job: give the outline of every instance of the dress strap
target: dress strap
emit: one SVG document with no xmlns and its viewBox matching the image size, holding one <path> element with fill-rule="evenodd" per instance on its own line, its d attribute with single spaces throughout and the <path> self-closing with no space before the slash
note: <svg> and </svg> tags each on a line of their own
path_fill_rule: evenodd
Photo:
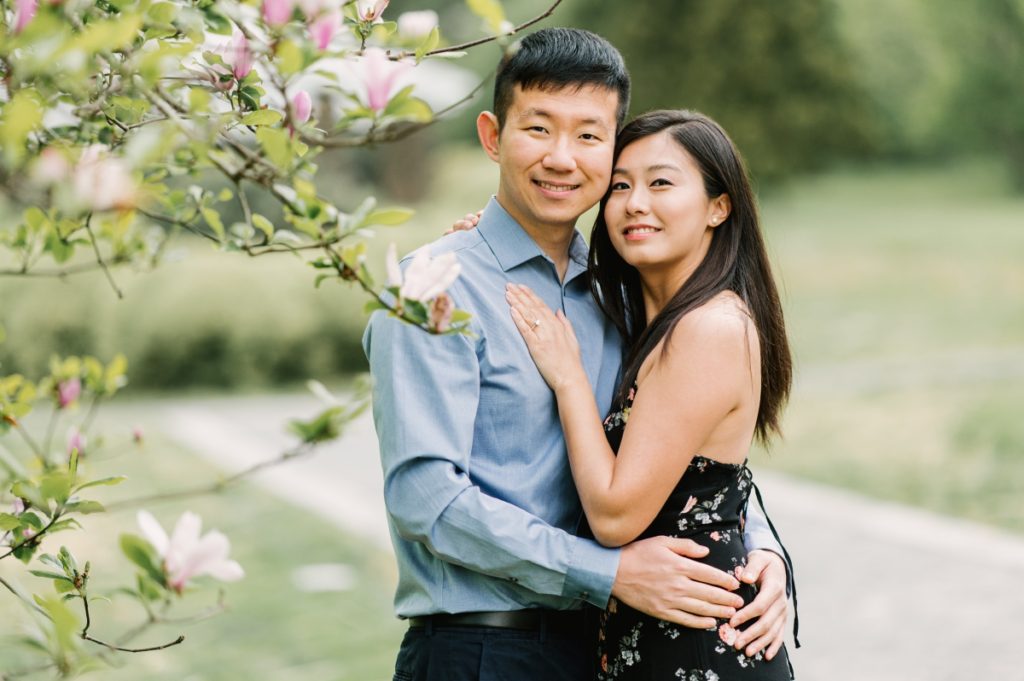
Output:
<svg viewBox="0 0 1024 681">
<path fill-rule="evenodd" d="M 769 527 L 783 554 L 792 587 L 792 596 L 794 608 L 794 616 L 793 631 L 795 647 L 800 649 L 801 645 L 798 637 L 799 627 L 799 620 L 797 598 L 797 592 L 795 574 L 792 560 L 767 512 L 760 489 L 752 479 L 751 484 Z"/>
</svg>

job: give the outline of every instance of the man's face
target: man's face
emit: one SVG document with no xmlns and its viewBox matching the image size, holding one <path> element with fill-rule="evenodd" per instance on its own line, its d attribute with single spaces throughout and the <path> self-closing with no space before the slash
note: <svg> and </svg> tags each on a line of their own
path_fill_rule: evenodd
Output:
<svg viewBox="0 0 1024 681">
<path fill-rule="evenodd" d="M 478 129 L 484 149 L 500 166 L 498 201 L 527 231 L 572 228 L 579 216 L 599 201 L 608 187 L 614 148 L 618 94 L 613 90 L 591 86 L 548 91 L 533 88 L 524 90 L 517 86 L 500 133 L 493 114 L 480 114 Z"/>
</svg>

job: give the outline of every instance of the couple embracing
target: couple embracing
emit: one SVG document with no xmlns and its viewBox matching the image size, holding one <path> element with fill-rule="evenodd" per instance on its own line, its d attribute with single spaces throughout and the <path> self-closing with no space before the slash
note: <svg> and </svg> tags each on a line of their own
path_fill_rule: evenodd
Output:
<svg viewBox="0 0 1024 681">
<path fill-rule="evenodd" d="M 500 167 L 499 187 L 473 229 L 459 230 L 427 246 L 432 254 L 455 253 L 462 273 L 449 292 L 456 305 L 472 313 L 473 336 L 433 336 L 376 312 L 363 338 L 374 379 L 374 415 L 384 472 L 384 493 L 399 571 L 395 610 L 409 625 L 396 661 L 396 681 L 655 679 L 693 681 L 790 679 L 793 675 L 783 642 L 791 566 L 762 508 L 749 500 L 754 488 L 745 457 L 753 439 L 774 436 L 791 381 L 790 358 L 778 296 L 770 272 L 749 182 L 739 155 L 720 126 L 701 114 L 683 110 L 646 113 L 623 126 L 631 92 L 629 75 L 617 50 L 594 33 L 554 27 L 528 35 L 498 66 L 493 111 L 480 113 L 476 124 L 483 149 Z M 589 248 L 574 223 L 598 201 L 601 205 Z"/>
</svg>

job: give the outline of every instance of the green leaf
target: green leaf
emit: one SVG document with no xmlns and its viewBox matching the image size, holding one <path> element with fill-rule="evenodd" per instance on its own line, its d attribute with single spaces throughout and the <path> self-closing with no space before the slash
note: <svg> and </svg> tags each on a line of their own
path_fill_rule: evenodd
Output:
<svg viewBox="0 0 1024 681">
<path fill-rule="evenodd" d="M 208 225 L 215 233 L 219 239 L 223 240 L 225 235 L 225 230 L 220 215 L 214 208 L 204 207 L 200 209 L 204 219 Z"/>
<path fill-rule="evenodd" d="M 56 597 L 41 597 L 37 595 L 33 599 L 46 613 L 52 624 L 56 640 L 63 657 L 73 650 L 78 639 L 77 633 L 81 626 L 78 618 L 65 602 Z"/>
<path fill-rule="evenodd" d="M 402 224 L 409 220 L 415 213 L 413 210 L 401 208 L 384 209 L 376 210 L 367 215 L 362 224 L 367 225 L 394 226 Z"/>
<path fill-rule="evenodd" d="M 0 513 L 0 531 L 7 532 L 16 529 L 21 526 L 21 522 L 18 517 L 7 513 Z"/>
<path fill-rule="evenodd" d="M 274 164 L 282 168 L 288 168 L 291 164 L 291 156 L 288 135 L 284 132 L 280 130 L 266 127 L 261 127 L 256 132 L 256 137 L 267 156 Z"/>
<path fill-rule="evenodd" d="M 277 45 L 275 54 L 278 65 L 278 69 L 281 74 L 286 77 L 298 72 L 304 67 L 304 60 L 302 51 L 296 43 L 290 40 L 281 40 Z"/>
<path fill-rule="evenodd" d="M 65 575 L 53 572 L 40 570 L 29 570 L 30 574 L 43 578 L 67 581 L 73 581 Z"/>
<path fill-rule="evenodd" d="M 120 539 L 120 546 L 124 554 L 130 561 L 143 570 L 145 574 L 161 585 L 166 584 L 163 570 L 159 567 L 160 561 L 153 547 L 147 542 L 138 536 L 129 534 L 121 534 Z"/>
<path fill-rule="evenodd" d="M 390 309 L 385 305 L 376 299 L 372 299 L 367 302 L 364 306 L 364 314 L 369 314 L 377 310 L 383 310 Z"/>
<path fill-rule="evenodd" d="M 110 486 L 119 484 L 127 479 L 127 476 L 119 475 L 121 476 L 114 476 L 93 480 L 77 486 L 72 490 L 76 493 L 86 488 L 98 486 Z"/>
<path fill-rule="evenodd" d="M 42 122 L 43 111 L 42 100 L 34 89 L 26 88 L 17 91 L 10 100 L 4 105 L 0 122 L 0 147 L 10 162 L 15 163 L 20 162 L 26 153 L 25 144 L 29 134 Z"/>
<path fill-rule="evenodd" d="M 44 498 L 56 500 L 60 504 L 65 503 L 70 495 L 71 483 L 71 478 L 67 471 L 55 471 L 42 477 L 39 484 L 40 491 Z"/>
<path fill-rule="evenodd" d="M 440 34 L 439 27 L 435 26 L 425 40 L 416 48 L 415 57 L 417 62 L 421 61 L 425 56 L 427 52 L 429 52 L 437 47 L 440 41 Z"/>
<path fill-rule="evenodd" d="M 251 126 L 262 126 L 273 125 L 279 122 L 283 117 L 281 113 L 270 109 L 260 109 L 260 110 L 249 112 L 242 117 L 242 123 Z"/>
<path fill-rule="evenodd" d="M 252 213 L 252 222 L 253 226 L 265 233 L 269 239 L 274 236 L 274 225 L 264 216 L 258 213 Z"/>
<path fill-rule="evenodd" d="M 13 494 L 29 501 L 34 506 L 40 509 L 44 509 L 48 508 L 47 502 L 36 486 L 26 480 L 19 480 L 13 484 L 11 490 Z M 23 519 L 30 514 L 21 514 Z"/>
<path fill-rule="evenodd" d="M 53 585 L 56 592 L 61 594 L 76 591 L 76 588 L 73 581 L 66 578 L 62 580 L 54 580 Z"/>
<path fill-rule="evenodd" d="M 146 13 L 147 19 L 152 22 L 158 24 L 172 24 L 177 17 L 180 10 L 179 5 L 169 2 L 159 2 L 150 6 Z"/>
<path fill-rule="evenodd" d="M 484 19 L 484 20 L 493 33 L 498 34 L 503 33 L 504 29 L 503 25 L 506 21 L 506 16 L 501 3 L 496 0 L 466 0 L 468 6 L 472 12 Z"/>
<path fill-rule="evenodd" d="M 106 511 L 105 507 L 99 502 L 91 500 L 83 500 L 81 501 L 71 502 L 65 505 L 65 512 L 87 514 L 97 513 Z"/>
<path fill-rule="evenodd" d="M 397 102 L 390 102 L 386 108 L 384 114 L 398 118 L 409 119 L 421 123 L 427 123 L 433 119 L 433 111 L 425 101 L 418 98 L 409 97 Z"/>
<path fill-rule="evenodd" d="M 231 35 L 233 26 L 227 18 L 215 10 L 212 2 L 210 5 L 202 8 L 206 24 L 209 30 L 213 33 L 223 35 Z"/>
</svg>

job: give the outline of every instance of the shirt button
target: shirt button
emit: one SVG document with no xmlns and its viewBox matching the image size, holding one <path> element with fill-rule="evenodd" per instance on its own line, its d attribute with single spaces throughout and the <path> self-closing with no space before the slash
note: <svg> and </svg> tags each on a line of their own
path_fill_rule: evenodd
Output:
<svg viewBox="0 0 1024 681">
<path fill-rule="evenodd" d="M 511 583 L 518 583 L 519 580 L 517 578 L 513 577 L 510 577 L 508 578 Z"/>
<path fill-rule="evenodd" d="M 580 597 L 584 599 L 586 599 L 590 597 L 590 596 L 589 592 L 585 591 L 584 591 L 580 593 Z"/>
</svg>

